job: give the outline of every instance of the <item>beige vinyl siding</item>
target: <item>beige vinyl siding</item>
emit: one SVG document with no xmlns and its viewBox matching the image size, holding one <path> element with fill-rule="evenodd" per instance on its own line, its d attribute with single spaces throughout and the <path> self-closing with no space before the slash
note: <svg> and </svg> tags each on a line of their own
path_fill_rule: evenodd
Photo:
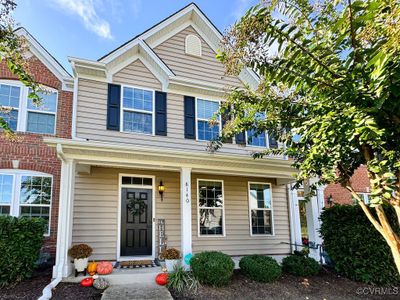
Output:
<svg viewBox="0 0 400 300">
<path fill-rule="evenodd" d="M 154 50 L 157 54 L 175 74 L 175 76 L 207 82 L 213 84 L 217 83 L 227 86 L 242 86 L 241 82 L 237 77 L 227 76 L 226 77 L 224 65 L 216 59 L 216 54 L 206 42 L 195 30 L 192 26 L 189 26 L 183 30 L 154 48 Z M 202 46 L 202 56 L 200 57 L 193 56 L 185 54 L 185 39 L 188 34 L 193 34 L 200 38 Z"/>
<path fill-rule="evenodd" d="M 289 213 L 286 189 L 284 185 L 275 185 L 274 181 L 257 178 L 250 178 L 227 176 L 213 176 L 202 174 L 193 174 L 192 179 L 192 214 L 193 252 L 217 250 L 232 255 L 266 254 L 271 255 L 282 255 L 290 253 L 290 245 L 286 244 L 290 242 Z M 197 179 L 215 179 L 224 181 L 225 237 L 207 236 L 198 236 L 197 186 L 197 185 Z M 253 182 L 267 182 L 272 183 L 273 218 L 274 224 L 275 236 L 250 236 L 250 225 L 248 199 L 248 181 Z"/>
<path fill-rule="evenodd" d="M 161 83 L 149 70 L 140 60 L 137 60 L 132 63 L 115 74 L 113 76 L 113 83 L 120 84 L 135 86 L 151 89 L 157 90 L 161 90 Z"/>
<path fill-rule="evenodd" d="M 162 149 L 169 149 L 189 151 L 197 151 L 204 152 L 207 146 L 207 142 L 187 139 L 184 138 L 184 95 L 169 93 L 167 97 L 167 136 L 154 136 L 137 133 L 131 133 L 108 130 L 106 129 L 107 111 L 107 83 L 103 82 L 85 79 L 78 79 L 78 95 L 77 118 L 76 126 L 77 130 L 77 137 L 94 141 L 135 145 L 140 146 L 152 147 Z M 249 155 L 249 151 L 254 150 L 250 147 L 245 148 L 241 146 L 231 144 L 227 144 L 221 149 L 221 153 Z M 126 84 L 128 80 L 123 82 L 120 75 L 118 78 L 120 84 Z M 135 85 L 142 86 L 139 80 Z M 134 82 L 129 81 L 131 85 Z"/>
<path fill-rule="evenodd" d="M 273 195 L 275 237 L 251 237 L 249 226 L 248 195 L 248 181 L 252 181 L 252 178 L 247 178 L 228 176 L 215 176 L 203 174 L 199 175 L 192 174 L 192 216 L 193 252 L 208 250 L 219 250 L 231 255 L 244 255 L 256 253 L 267 254 L 286 254 L 290 252 L 289 246 L 281 242 L 289 242 L 289 226 L 287 200 L 285 186 L 272 185 Z M 156 176 L 155 186 L 162 180 L 165 186 L 164 200 L 162 201 L 156 188 L 155 192 L 156 200 L 156 224 L 158 219 L 166 219 L 166 233 L 168 240 L 168 247 L 180 248 L 181 239 L 180 214 L 180 174 L 175 172 L 168 172 L 98 167 L 92 166 L 90 174 L 80 174 L 76 175 L 72 240 L 73 244 L 86 243 L 94 248 L 93 259 L 98 260 L 106 259 L 113 260 L 117 259 L 118 211 L 119 199 L 118 182 L 120 173 L 150 175 Z M 224 179 L 226 237 L 198 237 L 197 212 L 197 178 L 206 179 Z M 158 237 L 157 226 L 155 224 L 156 236 L 156 256 L 158 252 Z M 258 178 L 253 180 L 258 182 L 263 181 Z"/>
<path fill-rule="evenodd" d="M 162 202 L 158 192 L 156 192 L 156 224 L 159 218 L 166 220 L 166 230 L 168 237 L 168 246 L 180 248 L 180 208 L 179 204 L 180 194 L 179 173 L 169 172 L 155 172 L 97 167 L 91 167 L 91 174 L 80 174 L 76 175 L 73 224 L 72 235 L 72 240 L 73 244 L 86 243 L 93 247 L 94 251 L 90 259 L 99 260 L 117 260 L 118 222 L 118 211 L 119 199 L 118 182 L 120 173 L 150 175 L 156 176 L 156 187 L 161 180 L 167 188 Z M 157 225 L 155 224 L 156 236 L 156 253 L 158 252 Z"/>
</svg>

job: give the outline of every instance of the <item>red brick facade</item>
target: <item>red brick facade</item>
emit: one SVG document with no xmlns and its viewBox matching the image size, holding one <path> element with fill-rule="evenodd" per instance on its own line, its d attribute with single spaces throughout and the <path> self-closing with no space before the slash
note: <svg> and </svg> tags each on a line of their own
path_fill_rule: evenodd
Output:
<svg viewBox="0 0 400 300">
<path fill-rule="evenodd" d="M 43 135 L 28 133 L 17 133 L 17 141 L 9 141 L 0 134 L 0 169 L 13 169 L 12 160 L 19 160 L 19 170 L 29 170 L 43 172 L 53 175 L 53 189 L 51 209 L 50 236 L 45 239 L 44 250 L 54 256 L 57 236 L 57 226 L 59 202 L 60 175 L 61 167 L 61 163 L 57 157 L 55 149 L 47 146 L 43 141 Z M 72 118 L 72 109 L 73 97 L 72 92 L 62 90 L 62 83 L 40 60 L 32 56 L 29 60 L 29 68 L 30 72 L 37 82 L 44 85 L 58 90 L 58 102 L 56 122 L 56 137 L 67 138 L 71 138 Z M 0 65 L 0 79 L 17 79 L 11 73 L 3 61 Z"/>
<path fill-rule="evenodd" d="M 327 205 L 327 199 L 331 194 L 334 203 L 343 204 L 353 204 L 352 198 L 350 192 L 339 184 L 329 184 L 324 191 L 325 205 Z M 355 191 L 362 193 L 369 193 L 369 189 L 370 185 L 368 176 L 367 171 L 365 166 L 360 166 L 355 172 L 351 179 L 351 183 Z"/>
</svg>

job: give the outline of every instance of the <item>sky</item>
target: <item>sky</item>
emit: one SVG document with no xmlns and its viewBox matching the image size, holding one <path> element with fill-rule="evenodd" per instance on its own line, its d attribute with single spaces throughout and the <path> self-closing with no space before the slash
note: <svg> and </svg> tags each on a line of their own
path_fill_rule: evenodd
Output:
<svg viewBox="0 0 400 300">
<path fill-rule="evenodd" d="M 192 2 L 183 0 L 16 0 L 18 5 L 13 14 L 17 25 L 25 27 L 71 74 L 71 69 L 67 56 L 96 60 L 130 39 Z M 195 2 L 217 27 L 222 32 L 231 25 L 251 7 L 259 1 L 255 0 L 199 0 Z"/>
</svg>

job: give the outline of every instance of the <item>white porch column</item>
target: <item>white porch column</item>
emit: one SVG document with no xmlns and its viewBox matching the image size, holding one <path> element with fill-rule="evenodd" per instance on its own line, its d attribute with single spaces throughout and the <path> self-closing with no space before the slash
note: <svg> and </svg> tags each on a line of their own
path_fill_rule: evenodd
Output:
<svg viewBox="0 0 400 300">
<path fill-rule="evenodd" d="M 184 258 L 186 254 L 192 253 L 192 222 L 191 199 L 191 168 L 181 168 L 180 178 L 181 190 L 180 209 L 181 207 L 181 245 L 182 257 Z M 187 268 L 187 266 L 183 259 L 183 263 Z"/>
<path fill-rule="evenodd" d="M 292 184 L 287 184 L 289 200 L 290 217 L 291 239 L 291 243 L 296 245 L 292 245 L 291 249 L 292 249 L 293 252 L 295 250 L 300 251 L 304 248 L 300 245 L 302 245 L 302 241 L 301 226 L 300 219 L 299 202 L 297 193 L 297 189 L 292 189 Z"/>
<path fill-rule="evenodd" d="M 314 243 L 314 246 L 319 246 L 316 249 L 310 248 L 310 257 L 314 258 L 315 260 L 320 261 L 321 258 L 319 245 L 323 244 L 322 243 L 322 239 L 319 232 L 321 224 L 319 217 L 322 210 L 321 203 L 321 196 L 323 204 L 323 189 L 319 188 L 317 191 L 316 196 L 311 197 L 310 201 L 306 203 L 307 227 L 308 229 L 309 241 Z"/>
<path fill-rule="evenodd" d="M 59 201 L 58 224 L 57 240 L 56 259 L 55 265 L 53 268 L 53 278 L 67 277 L 72 272 L 72 267 L 68 257 L 68 250 L 71 245 L 72 239 L 72 228 L 73 206 L 74 187 L 75 177 L 75 162 L 69 159 L 61 158 L 62 162 L 61 168 L 60 189 Z"/>
</svg>

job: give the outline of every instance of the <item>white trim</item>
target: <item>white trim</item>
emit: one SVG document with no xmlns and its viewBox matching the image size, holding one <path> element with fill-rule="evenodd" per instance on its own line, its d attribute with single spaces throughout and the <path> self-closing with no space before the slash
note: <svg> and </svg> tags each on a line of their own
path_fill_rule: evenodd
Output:
<svg viewBox="0 0 400 300">
<path fill-rule="evenodd" d="M 118 180 L 118 214 L 117 227 L 118 225 L 117 232 L 118 236 L 117 237 L 117 247 L 116 251 L 117 257 L 117 261 L 131 260 L 150 259 L 155 259 L 155 230 L 156 208 L 155 210 L 156 202 L 156 197 L 155 195 L 156 191 L 156 187 L 155 182 L 157 177 L 153 175 L 133 174 L 123 173 L 119 173 Z M 152 190 L 152 256 L 120 256 L 121 250 L 121 208 L 122 192 L 122 188 L 126 188 L 147 189 Z M 146 185 L 130 185 L 122 184 L 122 177 L 129 177 L 152 178 L 152 186 Z"/>
<path fill-rule="evenodd" d="M 275 225 L 274 218 L 273 199 L 272 184 L 268 182 L 262 182 L 248 181 L 248 198 L 249 228 L 250 236 L 253 237 L 257 237 L 261 236 L 266 237 L 275 237 Z M 250 191 L 250 185 L 253 184 L 269 185 L 270 194 L 271 200 L 271 207 L 270 209 L 264 208 L 257 208 L 257 210 L 266 210 L 271 211 L 271 224 L 272 230 L 271 234 L 253 234 L 252 231 L 252 222 L 251 211 L 252 209 L 250 203 L 250 196 L 251 198 Z"/>
<path fill-rule="evenodd" d="M 199 139 L 198 128 L 198 121 L 203 121 L 207 122 L 211 119 L 207 119 L 199 118 L 197 114 L 198 112 L 198 100 L 208 101 L 213 102 L 218 102 L 218 106 L 220 109 L 222 100 L 208 99 L 200 97 L 195 97 L 195 125 L 196 137 L 196 141 L 203 142 L 209 142 L 209 140 L 201 140 Z M 222 125 L 221 115 L 219 115 L 218 120 L 219 131 L 219 135 L 221 134 L 222 128 L 221 129 Z M 217 112 L 218 112 L 217 110 L 214 114 Z"/>
<path fill-rule="evenodd" d="M 49 209 L 48 231 L 43 235 L 48 238 L 51 234 L 51 220 L 53 200 L 53 196 L 54 180 L 53 175 L 41 172 L 26 170 L 2 169 L 0 169 L 0 175 L 9 175 L 13 177 L 12 186 L 12 196 L 10 206 L 10 216 L 20 217 L 20 207 L 48 207 Z M 50 204 L 21 204 L 20 201 L 21 185 L 22 181 L 21 179 L 23 176 L 51 178 L 50 199 Z"/>
<path fill-rule="evenodd" d="M 139 44 L 146 52 L 160 67 L 165 73 L 167 75 L 170 77 L 174 77 L 175 76 L 174 74 L 168 67 L 155 53 L 148 45 L 146 45 L 148 44 L 141 39 L 139 40 Z"/>
<path fill-rule="evenodd" d="M 29 50 L 49 69 L 51 73 L 55 75 L 62 83 L 62 90 L 68 91 L 72 91 L 71 84 L 72 78 L 70 74 L 65 70 L 62 67 L 44 48 L 25 28 L 21 27 L 14 32 L 18 35 L 22 36 L 28 41 L 29 45 Z"/>
<path fill-rule="evenodd" d="M 197 234 L 198 238 L 225 238 L 226 236 L 225 212 L 225 201 L 224 184 L 224 180 L 214 179 L 204 179 L 198 178 L 196 182 L 197 182 L 196 193 L 197 191 L 196 199 L 197 197 Z M 221 208 L 217 207 L 208 207 L 200 208 L 199 203 L 199 182 L 201 181 L 214 182 L 221 182 L 222 196 L 222 206 Z M 223 224 L 222 229 L 223 233 L 218 235 L 206 235 L 208 234 L 201 235 L 200 232 L 200 209 L 213 209 L 222 210 L 222 218 Z"/>
<path fill-rule="evenodd" d="M 192 180 L 191 176 L 192 172 L 191 168 L 182 167 L 180 170 L 180 219 L 181 223 L 180 227 L 181 237 L 181 250 L 183 258 L 185 258 L 185 256 L 192 253 L 192 241 L 193 237 L 192 228 Z M 186 269 L 190 268 L 183 259 L 183 264 Z"/>
<path fill-rule="evenodd" d="M 155 91 L 154 89 L 144 88 L 143 87 L 130 85 L 123 84 L 121 85 L 120 106 L 120 132 L 122 133 L 135 134 L 139 134 L 155 136 Z M 140 89 L 140 90 L 152 92 L 152 110 L 151 112 L 149 111 L 131 108 L 124 108 L 123 104 L 123 100 L 124 88 L 136 89 Z M 124 131 L 123 120 L 124 111 L 127 111 L 140 113 L 145 114 L 152 115 L 152 132 L 151 134 L 143 132 L 129 131 Z"/>
<path fill-rule="evenodd" d="M 78 79 L 77 75 L 74 79 L 73 101 L 72 118 L 72 124 L 71 133 L 72 139 L 75 139 L 77 136 L 77 115 L 78 97 Z"/>
</svg>

